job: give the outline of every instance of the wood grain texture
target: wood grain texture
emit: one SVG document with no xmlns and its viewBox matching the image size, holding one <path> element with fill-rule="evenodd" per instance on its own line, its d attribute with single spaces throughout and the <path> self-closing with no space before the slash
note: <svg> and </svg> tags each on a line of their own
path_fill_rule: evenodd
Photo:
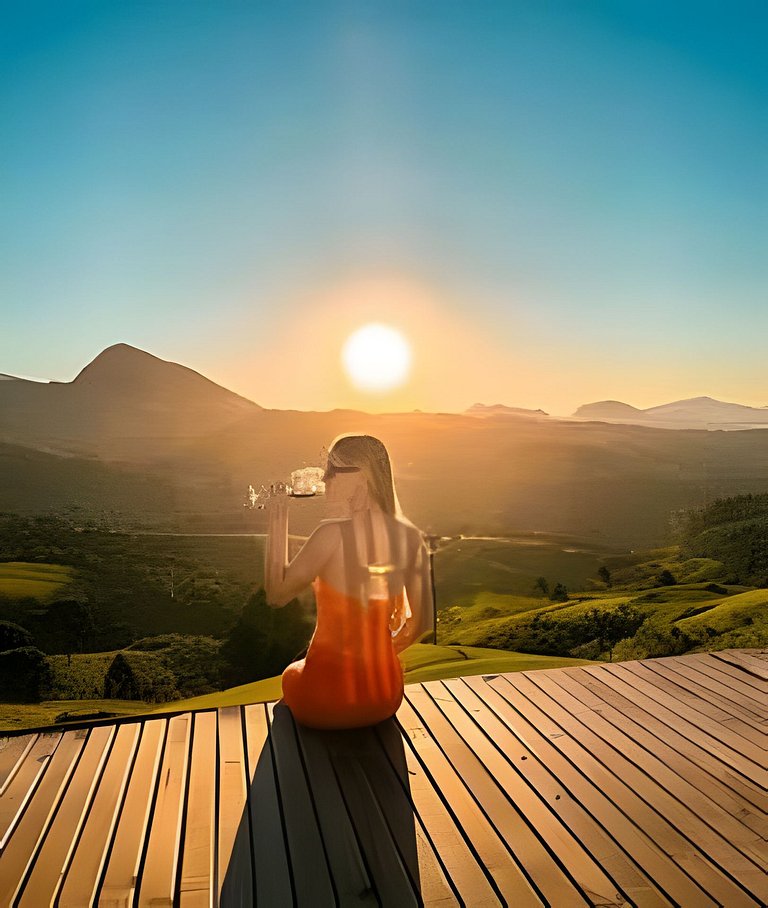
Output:
<svg viewBox="0 0 768 908">
<path fill-rule="evenodd" d="M 319 731 L 299 726 L 283 701 L 93 723 L 63 730 L 11 733 L 0 739 L 0 905 L 123 908 L 136 905 L 224 908 L 250 906 L 515 906 L 674 906 L 754 908 L 768 903 L 768 801 L 765 759 L 768 736 L 768 651 L 733 650 L 631 662 L 448 679 L 409 685 L 397 715 L 373 727 L 343 731 Z"/>
</svg>

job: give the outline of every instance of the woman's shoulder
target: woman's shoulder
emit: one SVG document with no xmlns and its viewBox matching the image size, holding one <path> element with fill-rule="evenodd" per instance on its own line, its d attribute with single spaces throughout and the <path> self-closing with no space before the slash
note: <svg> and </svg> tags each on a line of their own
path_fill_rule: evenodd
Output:
<svg viewBox="0 0 768 908">
<path fill-rule="evenodd" d="M 408 539 L 414 544 L 420 543 L 423 537 L 423 532 L 406 518 L 400 515 L 388 514 L 378 510 L 376 513 L 382 519 L 395 525 L 403 531 Z M 318 528 L 326 526 L 333 527 L 341 527 L 354 525 L 354 521 L 352 517 L 348 516 L 338 517 L 326 518 L 319 521 Z"/>
<path fill-rule="evenodd" d="M 392 519 L 396 521 L 414 541 L 421 541 L 423 534 L 419 528 L 409 520 L 403 516 L 395 515 Z"/>
<path fill-rule="evenodd" d="M 321 519 L 318 523 L 318 527 L 333 526 L 339 526 L 350 522 L 350 518 L 344 517 L 336 517 L 332 518 L 327 518 Z"/>
</svg>

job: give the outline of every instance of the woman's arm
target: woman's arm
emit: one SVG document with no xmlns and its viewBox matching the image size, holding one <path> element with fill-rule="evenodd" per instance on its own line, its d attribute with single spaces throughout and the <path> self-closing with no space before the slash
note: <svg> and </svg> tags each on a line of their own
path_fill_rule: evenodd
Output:
<svg viewBox="0 0 768 908">
<path fill-rule="evenodd" d="M 288 556 L 288 498 L 283 496 L 275 496 L 267 502 L 268 522 L 268 531 L 265 555 L 265 588 L 267 603 L 272 608 L 281 608 L 311 584 L 329 558 L 338 542 L 336 525 L 321 525 L 313 533 L 289 563 Z"/>
<path fill-rule="evenodd" d="M 415 642 L 431 642 L 433 638 L 433 606 L 429 554 L 423 537 L 419 533 L 419 542 L 411 562 L 405 576 L 405 590 L 412 614 L 398 635 L 393 638 L 393 644 L 397 654 Z"/>
</svg>

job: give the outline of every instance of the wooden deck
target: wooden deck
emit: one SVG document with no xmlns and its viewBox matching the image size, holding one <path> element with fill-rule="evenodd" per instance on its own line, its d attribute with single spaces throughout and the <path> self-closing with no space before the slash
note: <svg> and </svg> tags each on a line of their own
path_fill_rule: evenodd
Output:
<svg viewBox="0 0 768 908">
<path fill-rule="evenodd" d="M 588 905 L 765 906 L 768 902 L 768 814 L 766 748 L 768 725 L 768 649 L 731 651 L 606 665 L 471 677 L 409 685 L 397 717 L 368 729 L 324 733 L 297 727 L 283 702 L 102 722 L 65 730 L 11 733 L 0 741 L 0 906 L 203 906 L 450 905 L 573 906 Z"/>
</svg>

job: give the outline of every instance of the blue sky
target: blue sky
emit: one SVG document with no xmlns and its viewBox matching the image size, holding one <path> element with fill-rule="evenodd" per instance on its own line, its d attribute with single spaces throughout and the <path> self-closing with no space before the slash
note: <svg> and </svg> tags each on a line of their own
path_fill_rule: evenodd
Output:
<svg viewBox="0 0 768 908">
<path fill-rule="evenodd" d="M 478 400 L 567 412 L 590 400 L 615 397 L 641 407 L 698 394 L 768 405 L 762 340 L 768 330 L 768 8 L 764 3 L 548 2 L 223 2 L 7 3 L 0 45 L 0 113 L 3 123 L 0 222 L 0 372 L 68 380 L 103 348 L 121 340 L 192 367 L 268 407 L 459 410 Z M 384 319 L 413 341 L 414 379 L 398 393 L 370 398 L 348 386 L 339 372 L 338 352 L 347 332 L 370 319 Z"/>
</svg>

